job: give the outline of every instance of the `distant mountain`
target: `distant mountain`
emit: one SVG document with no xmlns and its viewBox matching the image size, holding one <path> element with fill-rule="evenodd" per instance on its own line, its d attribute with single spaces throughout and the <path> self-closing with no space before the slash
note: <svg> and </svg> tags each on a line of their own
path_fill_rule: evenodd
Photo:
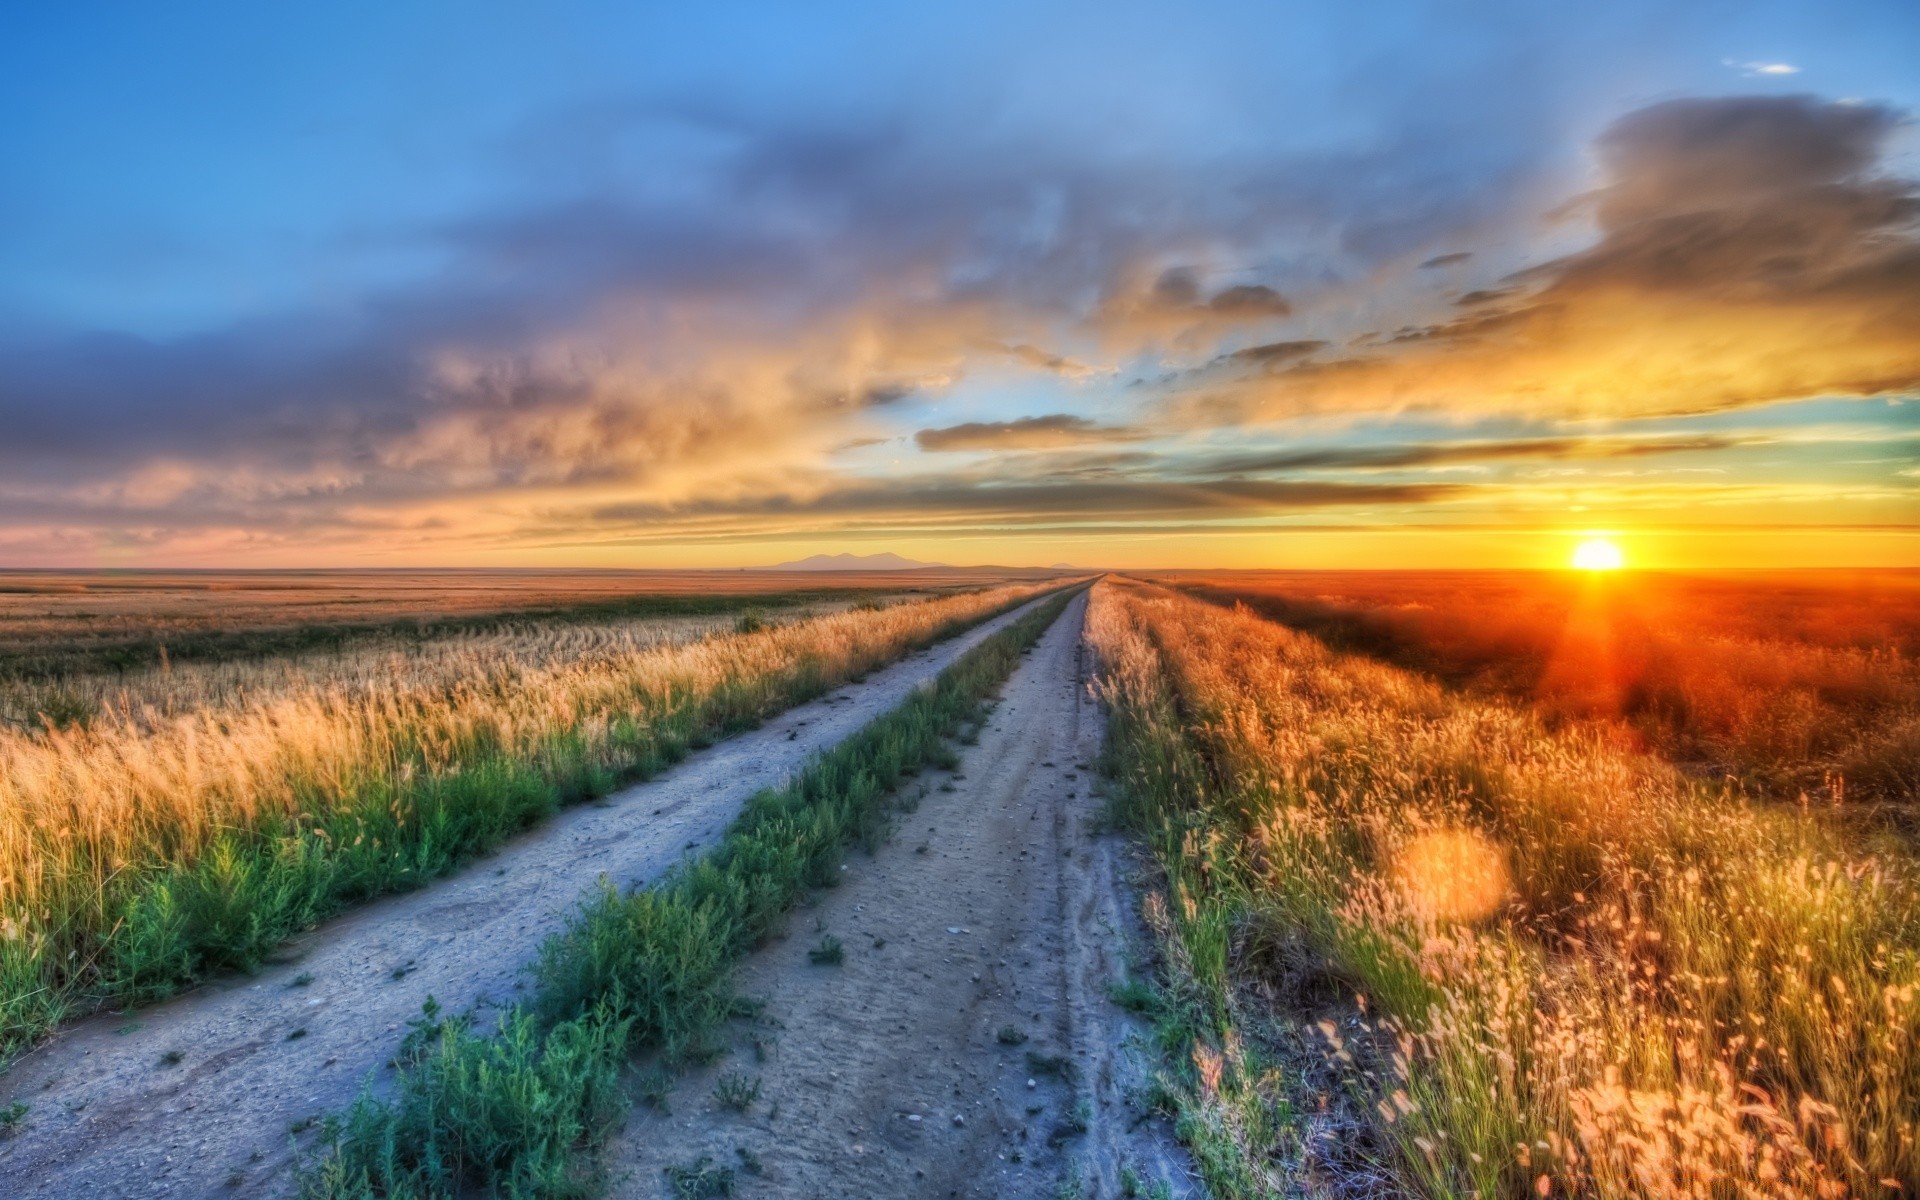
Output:
<svg viewBox="0 0 1920 1200">
<path fill-rule="evenodd" d="M 912 560 L 889 552 L 870 555 L 838 554 L 817 554 L 804 559 L 777 564 L 772 570 L 791 571 L 880 571 L 907 570 L 942 566 L 942 564 Z"/>
<path fill-rule="evenodd" d="M 1050 565 L 1048 569 L 1057 570 L 1076 570 L 1079 569 L 1072 564 L 1064 562 L 1058 562 Z"/>
</svg>

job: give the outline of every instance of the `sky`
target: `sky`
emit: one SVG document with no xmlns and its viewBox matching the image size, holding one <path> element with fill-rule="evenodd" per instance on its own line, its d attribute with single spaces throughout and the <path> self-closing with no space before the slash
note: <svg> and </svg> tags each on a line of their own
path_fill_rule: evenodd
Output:
<svg viewBox="0 0 1920 1200">
<path fill-rule="evenodd" d="M 120 4 L 18 0 L 0 14 L 0 566 L 746 566 L 844 550 L 967 564 L 1199 567 L 1554 566 L 1579 538 L 1605 530 L 1644 566 L 1920 566 L 1920 8 L 1909 0 L 1352 3 L 544 3 Z"/>
</svg>

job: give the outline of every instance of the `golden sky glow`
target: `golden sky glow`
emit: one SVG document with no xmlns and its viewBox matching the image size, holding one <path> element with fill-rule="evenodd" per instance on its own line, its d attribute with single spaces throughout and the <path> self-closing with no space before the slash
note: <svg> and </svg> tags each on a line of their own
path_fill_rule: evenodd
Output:
<svg viewBox="0 0 1920 1200">
<path fill-rule="evenodd" d="M 746 566 L 841 550 L 964 564 L 1131 566 L 1567 566 L 1584 531 L 1606 528 L 1637 567 L 1920 565 L 1920 235 L 1911 77 L 1874 37 L 1848 44 L 1857 75 L 1822 78 L 1716 67 L 1750 61 L 1675 23 L 1673 54 L 1653 54 L 1640 24 L 1534 28 L 1513 13 L 1513 33 L 1426 27 L 1420 42 L 1472 41 L 1498 62 L 1558 64 L 1496 96 L 1475 54 L 1265 62 L 1204 27 L 1084 29 L 1045 44 L 1046 66 L 1002 61 L 1006 43 L 953 28 L 935 42 L 969 69 L 914 81 L 927 107 L 906 106 L 865 57 L 754 99 L 773 62 L 747 71 L 732 40 L 638 41 L 691 72 L 682 90 L 638 99 L 621 55 L 589 95 L 577 44 L 497 98 L 498 74 L 465 82 L 515 116 L 483 130 L 479 107 L 420 110 L 439 159 L 326 140 L 283 162 L 292 130 L 361 128 L 306 109 L 332 93 L 259 96 L 259 129 L 238 122 L 258 81 L 223 79 L 217 121 L 188 96 L 121 104 L 111 129 L 65 127 L 86 105 L 34 103 L 18 153 L 17 244 L 0 248 L 0 565 Z M 310 66 L 372 112 L 406 115 L 392 96 L 359 96 L 359 35 L 314 43 Z M 1021 120 L 961 89 L 958 80 L 1026 81 Z M 123 178 L 55 149 L 126 138 Z M 198 167 L 149 176 L 137 149 L 175 138 Z M 37 84 L 117 95 L 119 75 L 65 71 Z M 301 185 L 282 194 L 245 171 L 271 165 Z"/>
</svg>

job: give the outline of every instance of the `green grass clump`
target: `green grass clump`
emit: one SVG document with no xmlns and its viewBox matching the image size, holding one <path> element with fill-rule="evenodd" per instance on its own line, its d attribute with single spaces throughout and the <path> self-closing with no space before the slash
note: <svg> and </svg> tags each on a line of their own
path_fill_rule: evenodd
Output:
<svg viewBox="0 0 1920 1200">
<path fill-rule="evenodd" d="M 714 1093 L 715 1099 L 725 1108 L 744 1113 L 759 1099 L 762 1088 L 761 1082 L 758 1078 L 739 1072 L 726 1072 L 717 1081 Z"/>
<path fill-rule="evenodd" d="M 385 1102 L 368 1094 L 331 1126 L 326 1155 L 305 1175 L 308 1199 L 434 1195 L 433 1189 L 482 1189 L 496 1195 L 564 1197 L 588 1194 L 600 1184 L 589 1153 L 605 1137 L 610 1103 L 603 1084 L 629 1054 L 658 1049 L 671 1060 L 699 1057 L 711 1046 L 713 1032 L 735 1009 L 730 973 L 737 960 L 772 934 L 781 916 L 810 891 L 834 881 L 844 846 L 885 825 L 892 787 L 908 772 L 947 753 L 946 738 L 979 715 L 993 692 L 1073 597 L 1055 596 L 973 649 L 898 707 L 807 764 L 787 785 L 752 796 L 717 848 L 650 886 L 622 894 L 604 885 L 585 900 L 567 928 L 543 944 L 536 969 L 537 993 L 529 1008 L 510 1010 L 495 1038 L 480 1037 L 463 1021 L 447 1021 L 402 1074 L 397 1098 Z M 730 1195 L 732 1170 L 699 1164 L 670 1181 L 681 1195 Z"/>
<path fill-rule="evenodd" d="M 385 1101 L 367 1091 L 344 1115 L 327 1120 L 324 1137 L 330 1153 L 302 1180 L 302 1197 L 443 1197 L 480 1189 L 494 1195 L 560 1199 L 598 1195 L 604 1184 L 591 1157 L 578 1152 L 601 1142 L 626 1111 L 616 1072 L 629 1036 L 627 1021 L 608 1004 L 578 1019 L 544 1027 L 529 1012 L 510 1011 L 492 1035 L 477 1034 L 466 1020 L 445 1020 L 408 1069 L 400 1072 L 397 1095 Z"/>
</svg>

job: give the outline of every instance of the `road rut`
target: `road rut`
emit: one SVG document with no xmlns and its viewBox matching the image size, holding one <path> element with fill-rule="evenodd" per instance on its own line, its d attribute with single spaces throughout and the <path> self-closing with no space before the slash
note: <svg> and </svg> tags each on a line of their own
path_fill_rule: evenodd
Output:
<svg viewBox="0 0 1920 1200">
<path fill-rule="evenodd" d="M 1130 1167 L 1145 1187 L 1164 1179 L 1177 1197 L 1191 1194 L 1186 1157 L 1145 1102 L 1144 1027 L 1107 998 L 1142 945 L 1129 881 L 1137 862 L 1121 838 L 1101 833 L 1092 770 L 1105 722 L 1089 688 L 1090 655 L 1081 638 L 1087 599 L 1083 592 L 1033 648 L 955 773 L 928 773 L 890 841 L 871 857 L 850 851 L 841 884 L 790 917 L 787 936 L 744 962 L 736 986 L 765 1005 L 755 1021 L 734 1023 L 734 1053 L 678 1082 L 665 1113 L 638 1109 L 610 1150 L 615 1196 L 644 1200 L 673 1197 L 671 1170 L 733 1171 L 736 1196 L 824 1200 L 851 1197 L 1010 1198 L 1122 1195 L 1120 1172 Z M 720 1080 L 730 1077 L 759 1091 L 742 1113 L 715 1096 Z M 843 945 L 839 965 L 816 965 L 809 956 L 830 935 Z"/>
</svg>

